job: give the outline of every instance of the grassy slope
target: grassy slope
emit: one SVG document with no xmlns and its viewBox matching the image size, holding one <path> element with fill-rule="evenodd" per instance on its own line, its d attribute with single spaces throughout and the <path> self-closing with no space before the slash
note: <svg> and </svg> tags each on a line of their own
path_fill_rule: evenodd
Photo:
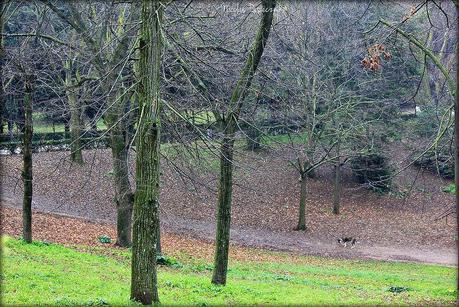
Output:
<svg viewBox="0 0 459 307">
<path fill-rule="evenodd" d="M 453 304 L 456 298 L 455 283 L 456 268 L 428 265 L 374 261 L 359 261 L 341 260 L 311 257 L 293 257 L 287 254 L 276 253 L 279 260 L 285 258 L 285 262 L 259 262 L 255 261 L 231 262 L 228 279 L 230 283 L 225 287 L 210 285 L 211 266 L 203 260 L 193 258 L 183 253 L 176 256 L 183 264 L 176 267 L 160 267 L 159 272 L 160 297 L 163 304 L 241 304 L 246 303 L 271 304 L 367 304 L 371 303 L 388 304 L 398 303 L 423 304 Z M 128 251 L 110 250 L 111 256 L 102 256 L 100 251 L 85 253 L 57 245 L 47 245 L 38 242 L 28 245 L 16 239 L 3 238 L 3 275 L 2 296 L 3 304 L 11 305 L 23 304 L 96 305 L 104 302 L 111 305 L 132 304 L 128 299 L 130 279 L 129 255 Z M 410 287 L 410 291 L 395 294 L 387 291 L 390 286 Z"/>
</svg>

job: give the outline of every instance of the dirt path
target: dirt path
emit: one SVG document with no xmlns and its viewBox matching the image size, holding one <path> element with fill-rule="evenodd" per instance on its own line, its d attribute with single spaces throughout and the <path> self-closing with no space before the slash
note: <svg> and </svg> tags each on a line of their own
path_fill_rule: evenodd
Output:
<svg viewBox="0 0 459 307">
<path fill-rule="evenodd" d="M 354 249 L 344 248 L 335 242 L 326 242 L 309 236 L 307 232 L 286 232 L 233 226 L 231 232 L 231 242 L 238 245 L 262 248 L 272 250 L 293 252 L 298 254 L 357 259 L 373 259 L 397 261 L 407 261 L 442 264 L 447 265 L 457 265 L 457 254 L 455 249 L 439 248 L 420 249 L 418 248 L 394 246 L 390 247 L 373 244 L 360 243 Z M 215 236 L 215 223 L 205 221 L 185 218 L 169 214 L 161 214 L 162 230 L 167 233 L 182 234 L 211 242 Z M 51 213 L 68 217 L 81 218 L 94 222 L 115 223 L 114 216 L 93 212 L 92 216 L 86 211 L 73 210 L 71 206 L 60 206 L 39 195 L 34 195 L 33 209 L 45 213 Z M 3 193 L 1 200 L 2 206 L 21 208 L 21 202 L 17 195 Z"/>
</svg>

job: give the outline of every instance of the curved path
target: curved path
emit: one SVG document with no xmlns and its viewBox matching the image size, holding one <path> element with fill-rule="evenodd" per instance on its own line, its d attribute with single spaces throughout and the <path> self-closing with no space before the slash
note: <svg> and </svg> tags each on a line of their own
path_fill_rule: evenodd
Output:
<svg viewBox="0 0 459 307">
<path fill-rule="evenodd" d="M 454 249 L 423 249 L 395 246 L 385 246 L 358 244 L 353 249 L 345 248 L 334 242 L 324 242 L 310 237 L 304 232 L 286 232 L 263 230 L 248 228 L 232 227 L 231 234 L 231 242 L 243 246 L 262 248 L 271 250 L 292 252 L 300 254 L 355 259 L 372 259 L 398 261 L 407 261 L 440 264 L 445 265 L 457 265 L 458 256 Z M 215 235 L 215 227 L 214 223 L 192 219 L 188 219 L 168 214 L 161 214 L 161 226 L 164 231 L 177 234 L 181 234 L 213 242 Z M 91 215 L 86 212 L 75 210 L 70 206 L 62 206 L 54 204 L 47 199 L 38 195 L 34 195 L 33 209 L 41 212 L 88 220 L 94 222 L 115 224 L 115 219 L 113 215 Z M 1 204 L 10 207 L 21 208 L 21 201 L 17 194 L 15 195 L 4 193 L 1 197 Z"/>
</svg>

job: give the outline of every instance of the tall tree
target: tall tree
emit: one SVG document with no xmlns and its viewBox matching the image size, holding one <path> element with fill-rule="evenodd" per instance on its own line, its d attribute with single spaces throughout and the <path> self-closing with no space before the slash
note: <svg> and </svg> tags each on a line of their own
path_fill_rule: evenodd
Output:
<svg viewBox="0 0 459 307">
<path fill-rule="evenodd" d="M 84 162 L 82 154 L 81 141 L 81 130 L 82 126 L 81 113 L 81 106 L 79 102 L 77 80 L 74 79 L 73 72 L 74 68 L 72 64 L 73 61 L 70 59 L 64 62 L 65 78 L 64 82 L 65 84 L 65 89 L 70 111 L 70 121 L 71 143 L 71 160 L 76 163 L 82 165 Z"/>
<path fill-rule="evenodd" d="M 25 117 L 23 139 L 23 168 L 22 177 L 24 186 L 23 203 L 23 239 L 30 244 L 32 241 L 32 203 L 33 189 L 32 185 L 33 181 L 32 162 L 32 137 L 33 133 L 32 110 L 32 99 L 34 78 L 33 75 L 26 75 L 24 82 L 25 95 L 24 96 L 24 109 Z"/>
<path fill-rule="evenodd" d="M 157 287 L 156 258 L 156 245 L 158 238 L 159 217 L 160 143 L 160 112 L 161 108 L 160 91 L 160 75 L 162 60 L 162 39 L 161 31 L 163 11 L 163 4 L 161 0 L 143 0 L 141 11 L 141 26 L 139 36 L 139 46 L 140 52 L 137 93 L 139 102 L 139 116 L 137 124 L 136 147 L 136 189 L 134 203 L 133 224 L 132 268 L 131 291 L 131 298 L 144 304 L 159 303 Z"/>
<path fill-rule="evenodd" d="M 220 150 L 220 171 L 218 195 L 217 224 L 215 248 L 214 268 L 213 272 L 212 283 L 225 285 L 226 281 L 228 261 L 231 214 L 232 190 L 233 170 L 234 138 L 237 126 L 237 122 L 244 102 L 261 58 L 268 39 L 272 23 L 274 10 L 276 4 L 276 0 L 262 0 L 263 10 L 261 21 L 252 47 L 249 53 L 245 66 L 242 71 L 239 79 L 232 93 L 227 113 L 224 120 L 224 134 Z"/>
<path fill-rule="evenodd" d="M 125 115 L 129 99 L 124 99 L 116 89 L 120 83 L 120 75 L 129 57 L 132 39 L 137 27 L 132 26 L 138 15 L 134 4 L 129 4 L 128 8 L 120 9 L 118 23 L 118 32 L 114 34 L 110 27 L 112 26 L 110 15 L 106 15 L 97 34 L 93 36 L 75 2 L 65 2 L 62 9 L 49 0 L 42 0 L 62 20 L 69 24 L 81 37 L 86 46 L 86 51 L 93 54 L 90 60 L 102 82 L 102 90 L 106 96 L 105 103 L 107 111 L 104 119 L 110 129 L 109 134 L 113 163 L 115 201 L 117 210 L 117 245 L 126 247 L 131 245 L 131 217 L 133 202 L 133 195 L 129 181 L 128 151 L 131 140 L 127 131 L 128 127 Z M 102 48 L 103 46 L 113 44 L 113 48 Z"/>
</svg>

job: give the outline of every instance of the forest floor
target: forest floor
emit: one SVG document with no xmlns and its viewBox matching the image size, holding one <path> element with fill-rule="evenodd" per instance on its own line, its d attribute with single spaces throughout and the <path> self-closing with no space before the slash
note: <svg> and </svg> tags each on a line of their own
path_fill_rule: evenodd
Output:
<svg viewBox="0 0 459 307">
<path fill-rule="evenodd" d="M 316 255 L 345 258 L 368 258 L 388 260 L 424 262 L 457 265 L 456 226 L 453 216 L 449 219 L 435 219 L 454 203 L 453 197 L 443 192 L 442 188 L 451 183 L 426 172 L 420 172 L 411 166 L 396 178 L 397 191 L 387 195 L 377 195 L 353 183 L 348 173 L 344 177 L 341 214 L 337 216 L 331 213 L 332 193 L 332 170 L 324 167 L 308 185 L 307 221 L 308 229 L 305 233 L 292 230 L 296 226 L 299 192 L 298 176 L 287 160 L 295 158 L 290 151 L 274 149 L 269 151 L 254 154 L 242 151 L 238 152 L 236 168 L 231 240 L 235 245 L 256 247 L 286 251 L 307 255 Z M 40 153 L 34 155 L 34 201 L 33 205 L 37 218 L 34 232 L 43 239 L 60 242 L 86 240 L 85 244 L 97 244 L 97 237 L 106 233 L 115 239 L 114 224 L 116 212 L 113 203 L 111 157 L 109 149 L 84 152 L 86 164 L 82 166 L 72 165 L 68 159 L 68 152 Z M 208 155 L 205 160 L 191 161 L 181 155 L 168 153 L 164 158 L 161 197 L 161 225 L 164 232 L 172 241 L 187 238 L 202 240 L 209 243 L 213 240 L 215 231 L 216 176 L 215 157 Z M 20 211 L 13 209 L 21 206 L 20 156 L 1 157 L 2 169 L 2 226 L 5 234 L 20 235 Z M 344 248 L 335 241 L 342 236 L 354 236 L 360 241 L 354 249 Z M 54 220 L 58 214 L 74 218 L 78 226 L 55 228 L 70 223 Z M 94 227 L 94 234 L 88 238 L 88 221 L 105 225 Z M 206 252 L 210 258 L 213 251 L 209 248 Z"/>
</svg>

